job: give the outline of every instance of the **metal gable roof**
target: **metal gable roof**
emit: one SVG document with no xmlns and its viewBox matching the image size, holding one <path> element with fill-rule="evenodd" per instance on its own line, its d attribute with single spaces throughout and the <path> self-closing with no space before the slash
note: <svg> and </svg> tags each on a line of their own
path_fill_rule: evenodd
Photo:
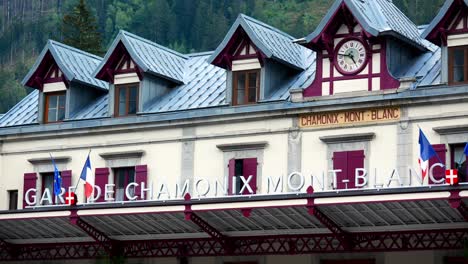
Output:
<svg viewBox="0 0 468 264">
<path fill-rule="evenodd" d="M 304 48 L 297 44 L 293 43 L 294 38 L 291 36 L 271 26 L 243 14 L 240 14 L 235 22 L 228 32 L 222 42 L 213 53 L 208 60 L 210 63 L 214 61 L 217 56 L 224 50 L 240 25 L 242 27 L 256 47 L 260 49 L 264 53 L 267 58 L 270 58 L 295 69 L 301 70 L 305 69 L 303 58 L 305 50 Z"/>
<path fill-rule="evenodd" d="M 428 42 L 421 37 L 415 24 L 408 18 L 389 0 L 337 0 L 330 9 L 319 25 L 316 30 L 303 39 L 308 43 L 318 37 L 327 26 L 329 22 L 334 16 L 343 3 L 346 5 L 365 31 L 373 36 L 377 36 L 390 35 L 400 39 L 405 42 L 422 50 L 428 49 Z"/>
<path fill-rule="evenodd" d="M 31 78 L 48 52 L 50 52 L 58 66 L 65 76 L 68 81 L 77 81 L 87 85 L 107 90 L 108 88 L 108 84 L 101 80 L 96 79 L 92 74 L 97 65 L 101 62 L 102 58 L 97 56 L 52 40 L 49 40 L 47 44 L 42 51 L 35 63 L 21 83 L 26 86 L 27 81 Z"/>
<path fill-rule="evenodd" d="M 140 37 L 125 31 L 121 30 L 113 42 L 106 55 L 99 66 L 95 68 L 93 76 L 95 76 L 103 69 L 119 43 L 123 43 L 126 49 L 129 53 L 131 57 L 140 68 L 141 70 L 177 83 L 184 83 L 184 76 L 186 64 L 188 57 L 184 55 L 155 43 L 149 40 Z"/>
<path fill-rule="evenodd" d="M 449 10 L 453 3 L 458 2 L 455 0 L 446 0 L 444 4 L 441 8 L 436 16 L 431 22 L 421 35 L 422 38 L 427 39 L 429 35 L 443 19 Z M 468 0 L 463 0 L 463 1 L 467 7 L 468 5 Z M 462 1 L 457 1 L 460 2 Z"/>
<path fill-rule="evenodd" d="M 209 108 L 215 108 L 220 111 L 213 111 L 214 114 L 229 112 L 229 106 L 226 101 L 226 70 L 209 63 L 209 59 L 213 57 L 213 52 L 183 55 L 184 69 L 180 75 L 184 75 L 185 82 L 174 87 L 171 92 L 144 106 L 139 115 L 145 115 Z M 401 71 L 397 77 L 415 77 L 417 81 L 413 88 L 421 86 L 441 84 L 440 73 L 441 69 L 440 50 L 437 46 L 431 44 L 429 49 L 433 49 L 417 55 L 407 67 L 402 67 Z M 289 99 L 289 91 L 293 88 L 307 88 L 315 78 L 316 64 L 315 52 L 303 47 L 303 58 L 305 70 L 291 76 L 289 81 L 280 87 L 276 87 L 276 91 L 257 105 L 251 106 L 253 110 L 257 107 L 261 108 L 262 103 L 277 101 L 285 101 Z M 37 124 L 38 100 L 39 91 L 34 91 L 25 98 L 2 117 L 0 119 L 0 127 L 18 126 L 32 124 Z M 104 95 L 91 102 L 79 112 L 70 117 L 66 122 L 77 120 L 108 118 L 108 95 Z M 137 37 L 132 37 L 141 47 L 154 46 L 158 49 L 157 44 L 152 44 L 146 40 L 141 44 Z M 128 37 L 130 33 L 122 33 Z M 154 57 L 148 57 L 149 62 Z M 273 45 L 278 42 L 272 41 Z"/>
</svg>

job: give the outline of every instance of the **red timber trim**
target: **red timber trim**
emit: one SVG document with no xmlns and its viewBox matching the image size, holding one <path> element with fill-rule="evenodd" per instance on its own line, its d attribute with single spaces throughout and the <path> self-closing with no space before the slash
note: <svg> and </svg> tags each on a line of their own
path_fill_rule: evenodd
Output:
<svg viewBox="0 0 468 264">
<path fill-rule="evenodd" d="M 451 194 L 449 198 L 449 201 L 451 208 L 457 209 L 457 210 L 460 214 L 465 220 L 467 223 L 468 221 L 468 207 L 461 198 L 459 194 L 460 191 L 451 191 Z"/>
<path fill-rule="evenodd" d="M 23 208 L 27 207 L 26 206 L 26 194 L 27 190 L 34 188 L 36 188 L 37 174 L 37 173 L 33 172 L 35 173 L 26 173 L 24 174 L 23 189 Z"/>
<path fill-rule="evenodd" d="M 380 62 L 381 65 L 380 70 L 380 90 L 395 89 L 399 88 L 400 84 L 400 82 L 392 76 L 390 74 L 387 65 L 387 48 L 386 43 L 385 41 L 380 43 L 381 47 Z"/>
<path fill-rule="evenodd" d="M 45 83 L 60 82 L 64 82 L 67 88 L 69 86 L 69 82 L 61 70 L 58 66 L 50 51 L 47 51 L 46 55 L 43 58 L 36 70 L 26 82 L 26 86 L 34 88 L 42 91 Z M 48 74 L 52 67 L 52 71 L 56 71 L 56 73 L 61 72 L 61 77 L 49 78 Z"/>
<path fill-rule="evenodd" d="M 115 75 L 121 73 L 125 73 L 136 72 L 141 82 L 143 76 L 141 68 L 135 63 L 135 60 L 133 60 L 122 42 L 119 43 L 114 50 L 100 71 L 96 74 L 96 78 L 102 80 L 106 81 L 113 84 Z M 116 69 L 119 63 L 124 56 L 124 60 L 133 61 L 135 68 L 131 69 L 122 70 Z"/>
<path fill-rule="evenodd" d="M 323 64 L 322 60 L 324 59 L 323 51 L 319 49 L 316 53 L 316 69 L 315 78 L 311 85 L 304 90 L 303 92 L 303 96 L 306 97 L 322 96 L 323 71 Z"/>
<path fill-rule="evenodd" d="M 141 200 L 143 200 L 143 196 L 142 198 L 141 193 L 142 188 L 141 183 L 145 183 L 145 187 L 147 187 L 147 180 L 148 170 L 147 165 L 137 165 L 139 166 L 135 166 L 135 182 L 139 185 L 135 186 L 135 196 L 139 197 L 136 199 Z"/>
<path fill-rule="evenodd" d="M 233 60 L 253 58 L 258 58 L 261 65 L 263 66 L 266 56 L 251 40 L 248 35 L 243 28 L 239 25 L 235 32 L 224 48 L 213 61 L 212 64 L 225 69 L 231 69 Z M 242 55 L 239 54 L 242 49 L 245 45 L 250 45 L 255 49 L 256 54 Z"/>
</svg>

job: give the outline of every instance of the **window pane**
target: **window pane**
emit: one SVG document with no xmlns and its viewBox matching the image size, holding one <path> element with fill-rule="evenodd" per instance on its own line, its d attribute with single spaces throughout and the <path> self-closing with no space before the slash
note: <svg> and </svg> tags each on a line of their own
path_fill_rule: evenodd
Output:
<svg viewBox="0 0 468 264">
<path fill-rule="evenodd" d="M 57 97 L 59 97 L 59 107 L 65 108 L 65 103 L 66 99 L 65 101 L 66 96 L 65 95 L 61 95 Z"/>
<path fill-rule="evenodd" d="M 59 108 L 58 111 L 57 121 L 61 121 L 64 120 L 65 112 L 65 108 Z"/>
<path fill-rule="evenodd" d="M 52 108 L 51 110 L 49 107 L 48 114 L 47 122 L 56 122 L 57 120 L 57 109 Z"/>
<path fill-rule="evenodd" d="M 255 72 L 253 73 L 249 73 L 249 77 L 248 81 L 249 83 L 248 102 L 256 102 L 257 90 L 257 73 Z"/>
<path fill-rule="evenodd" d="M 237 104 L 243 104 L 245 103 L 244 99 L 245 93 L 245 80 L 246 76 L 245 73 L 237 73 Z"/>
<path fill-rule="evenodd" d="M 50 196 L 52 199 L 53 202 L 54 198 L 54 194 L 53 185 L 54 175 L 52 174 L 45 174 L 44 176 L 43 174 L 42 180 L 43 190 L 48 189 Z M 44 200 L 43 204 L 46 205 L 52 204 L 45 200 Z"/>
<path fill-rule="evenodd" d="M 463 82 L 465 80 L 464 75 L 464 67 L 462 66 L 463 67 L 457 66 L 459 67 L 454 67 L 453 72 L 454 80 L 452 81 L 457 82 Z"/>
<path fill-rule="evenodd" d="M 115 197 L 116 201 L 123 201 L 125 196 L 125 171 L 122 169 L 116 169 L 115 172 L 115 180 L 116 178 L 115 187 L 116 185 Z"/>
<path fill-rule="evenodd" d="M 16 190 L 12 191 L 9 191 L 9 210 L 15 210 L 19 208 L 17 206 L 18 202 L 18 191 Z"/>
<path fill-rule="evenodd" d="M 51 108 L 57 108 L 57 96 L 53 95 L 51 96 L 49 96 L 48 99 L 48 106 L 49 110 Z"/>
<path fill-rule="evenodd" d="M 130 89 L 129 104 L 129 113 L 127 114 L 136 114 L 137 108 L 137 91 L 138 91 L 137 87 L 132 87 L 128 89 Z"/>
<path fill-rule="evenodd" d="M 125 88 L 120 88 L 119 91 L 119 113 L 118 111 L 119 116 L 126 115 L 126 99 L 127 101 L 126 93 L 127 89 Z"/>
<path fill-rule="evenodd" d="M 454 58 L 454 66 L 463 66 L 464 64 L 464 50 L 460 50 L 456 49 L 458 50 L 454 50 L 453 54 Z"/>
</svg>

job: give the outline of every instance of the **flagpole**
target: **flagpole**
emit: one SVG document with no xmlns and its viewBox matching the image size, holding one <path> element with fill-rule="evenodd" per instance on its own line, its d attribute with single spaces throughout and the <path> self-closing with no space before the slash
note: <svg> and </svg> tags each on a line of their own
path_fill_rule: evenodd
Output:
<svg viewBox="0 0 468 264">
<path fill-rule="evenodd" d="M 77 191 L 78 185 L 81 179 L 81 174 L 80 177 L 79 177 L 75 186 L 74 191 L 75 193 Z M 90 148 L 87 156 L 87 158 L 88 158 L 91 152 L 91 150 Z"/>
</svg>

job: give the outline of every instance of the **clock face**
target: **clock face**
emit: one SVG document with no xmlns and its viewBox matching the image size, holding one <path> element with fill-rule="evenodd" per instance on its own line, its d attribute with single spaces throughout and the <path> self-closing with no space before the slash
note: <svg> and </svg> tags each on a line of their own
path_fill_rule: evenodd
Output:
<svg viewBox="0 0 468 264">
<path fill-rule="evenodd" d="M 336 50 L 337 50 L 335 55 L 336 67 L 339 72 L 346 75 L 356 74 L 363 70 L 367 62 L 367 52 L 366 48 L 360 40 L 354 39 L 349 40 L 344 40 L 339 43 Z"/>
</svg>

